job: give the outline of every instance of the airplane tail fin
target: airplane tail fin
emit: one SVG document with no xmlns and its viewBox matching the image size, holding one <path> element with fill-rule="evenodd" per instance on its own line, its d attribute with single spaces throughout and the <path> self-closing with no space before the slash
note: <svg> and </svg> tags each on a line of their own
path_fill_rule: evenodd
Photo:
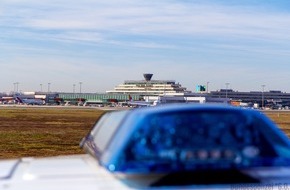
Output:
<svg viewBox="0 0 290 190">
<path fill-rule="evenodd" d="M 23 103 L 22 99 L 21 98 L 17 96 L 15 99 L 15 101 L 19 103 Z"/>
<path fill-rule="evenodd" d="M 132 101 L 132 97 L 133 96 L 129 95 L 129 101 Z"/>
</svg>

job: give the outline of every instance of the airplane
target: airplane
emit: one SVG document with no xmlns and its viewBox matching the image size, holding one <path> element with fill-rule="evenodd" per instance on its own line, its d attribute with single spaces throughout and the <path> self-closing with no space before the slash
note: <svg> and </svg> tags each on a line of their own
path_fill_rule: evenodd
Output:
<svg viewBox="0 0 290 190">
<path fill-rule="evenodd" d="M 147 107 L 155 105 L 152 103 L 154 102 L 143 101 L 129 101 L 127 102 L 128 106 L 133 107 Z"/>
<path fill-rule="evenodd" d="M 0 102 L 3 104 L 10 104 L 14 103 L 14 98 L 12 97 L 2 97 L 1 99 L 0 97 Z"/>
<path fill-rule="evenodd" d="M 107 112 L 95 123 L 92 129 L 80 142 L 80 147 L 84 149 L 86 154 L 40 158 L 23 158 L 7 160 L 0 160 L 0 189 L 27 189 L 34 190 L 38 189 L 47 190 L 70 189 L 74 190 L 85 189 L 167 189 L 290 189 L 290 140 L 267 116 L 256 110 L 243 109 L 224 105 L 202 104 L 167 104 L 162 106 Z"/>
<path fill-rule="evenodd" d="M 34 99 L 30 98 L 21 98 L 18 96 L 16 96 L 15 99 L 16 102 L 20 104 L 33 105 L 43 105 L 44 103 L 45 102 L 41 99 L 37 99 L 33 98 Z"/>
<path fill-rule="evenodd" d="M 171 96 L 166 95 L 162 96 L 158 96 L 154 101 L 148 101 L 150 100 L 144 101 L 128 101 L 128 105 L 134 107 L 142 107 L 157 106 L 167 104 L 185 103 L 196 103 L 196 101 L 186 101 L 188 100 L 184 97 L 180 96 Z"/>
<path fill-rule="evenodd" d="M 160 104 L 161 104 L 160 98 L 156 99 L 158 100 L 150 101 L 149 101 L 147 96 L 146 100 L 142 100 L 136 101 L 138 100 L 132 100 L 132 98 L 129 94 L 129 101 L 126 102 L 129 107 L 139 107 L 137 108 L 144 107 L 156 106 Z"/>
</svg>

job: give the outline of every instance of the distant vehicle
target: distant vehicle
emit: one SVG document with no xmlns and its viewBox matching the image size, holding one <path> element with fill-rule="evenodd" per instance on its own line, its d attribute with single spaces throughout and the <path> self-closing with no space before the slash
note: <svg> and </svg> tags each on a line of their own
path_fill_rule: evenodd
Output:
<svg viewBox="0 0 290 190">
<path fill-rule="evenodd" d="M 18 96 L 15 98 L 15 101 L 21 104 L 30 105 L 43 105 L 46 103 L 41 99 L 35 99 L 29 98 L 31 99 L 27 98 L 23 99 Z"/>
<path fill-rule="evenodd" d="M 89 154 L 43 158 L 26 158 L 0 161 L 0 189 L 11 189 L 15 190 L 22 189 L 36 190 L 81 189 L 91 190 L 102 189 L 202 189 L 288 189 L 290 185 L 290 141 L 284 133 L 269 119 L 259 111 L 226 106 L 191 104 L 169 104 L 162 106 L 107 112 L 99 120 L 79 145 Z"/>
</svg>

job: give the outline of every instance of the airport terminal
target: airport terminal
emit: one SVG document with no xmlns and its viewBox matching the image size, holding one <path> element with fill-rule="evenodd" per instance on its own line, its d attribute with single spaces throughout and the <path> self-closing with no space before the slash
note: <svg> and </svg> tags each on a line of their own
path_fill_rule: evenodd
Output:
<svg viewBox="0 0 290 190">
<path fill-rule="evenodd" d="M 13 92 L 13 94 L 0 94 L 1 99 L 0 100 L 2 104 L 26 103 L 27 104 L 66 105 L 83 105 L 87 106 L 92 105 L 104 106 L 108 105 L 112 106 L 121 105 L 126 105 L 126 103 L 135 102 L 147 102 L 151 103 L 155 102 L 164 103 L 175 103 L 179 102 L 190 103 L 226 103 L 238 106 L 258 108 L 281 109 L 288 109 L 290 105 L 290 93 L 287 93 L 275 90 L 265 91 L 261 91 L 239 92 L 232 89 L 221 89 L 217 91 L 208 91 L 207 85 L 196 85 L 196 92 L 191 92 L 185 87 L 173 80 L 152 80 L 153 74 L 149 73 L 146 73 L 143 80 L 125 80 L 123 84 L 119 84 L 111 90 L 107 90 L 106 93 L 74 93 L 52 92 L 22 92 L 24 93 Z"/>
</svg>

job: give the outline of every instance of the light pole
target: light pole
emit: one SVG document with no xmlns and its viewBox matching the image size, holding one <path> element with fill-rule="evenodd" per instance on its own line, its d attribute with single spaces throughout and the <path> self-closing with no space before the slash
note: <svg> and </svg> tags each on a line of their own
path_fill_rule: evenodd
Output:
<svg viewBox="0 0 290 190">
<path fill-rule="evenodd" d="M 207 82 L 206 90 L 207 94 L 209 92 L 208 88 L 209 86 L 209 82 Z"/>
<path fill-rule="evenodd" d="M 14 94 L 15 92 L 18 93 L 18 88 L 19 82 L 12 83 L 14 84 Z"/>
<path fill-rule="evenodd" d="M 42 84 L 40 84 L 40 90 L 42 93 Z"/>
<path fill-rule="evenodd" d="M 48 94 L 50 91 L 50 84 L 52 83 L 48 83 Z"/>
<path fill-rule="evenodd" d="M 228 85 L 231 83 L 225 83 L 226 85 L 226 99 L 227 97 Z"/>
<path fill-rule="evenodd" d="M 77 85 L 73 84 L 73 93 L 75 93 L 75 86 Z"/>
<path fill-rule="evenodd" d="M 13 83 L 14 88 L 13 91 L 15 95 L 16 89 L 16 83 Z"/>
<path fill-rule="evenodd" d="M 262 109 L 264 109 L 264 91 L 265 85 L 261 85 L 262 87 Z"/>
<path fill-rule="evenodd" d="M 79 82 L 80 88 L 80 92 L 81 94 L 82 86 L 82 82 Z"/>
</svg>

